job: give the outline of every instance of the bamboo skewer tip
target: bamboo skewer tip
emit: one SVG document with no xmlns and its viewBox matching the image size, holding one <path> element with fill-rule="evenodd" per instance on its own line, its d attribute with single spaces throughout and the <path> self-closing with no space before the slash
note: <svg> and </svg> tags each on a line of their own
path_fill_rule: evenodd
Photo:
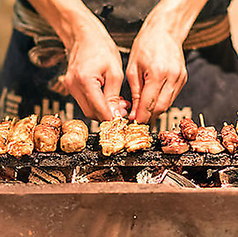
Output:
<svg viewBox="0 0 238 237">
<path fill-rule="evenodd" d="M 199 115 L 199 118 L 201 127 L 205 127 L 205 123 L 204 116 L 201 112 Z"/>
</svg>

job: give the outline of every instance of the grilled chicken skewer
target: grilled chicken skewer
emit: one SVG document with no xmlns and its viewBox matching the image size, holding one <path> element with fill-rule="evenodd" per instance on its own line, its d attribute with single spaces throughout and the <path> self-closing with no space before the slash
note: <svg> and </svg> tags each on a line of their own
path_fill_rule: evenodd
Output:
<svg viewBox="0 0 238 237">
<path fill-rule="evenodd" d="M 15 119 L 11 120 L 13 121 L 8 121 L 6 120 L 0 123 L 0 154 L 4 154 L 7 153 L 7 146 L 12 130 L 13 127 L 15 122 Z"/>
<path fill-rule="evenodd" d="M 195 140 L 198 132 L 198 128 L 197 124 L 194 123 L 193 120 L 189 119 L 190 118 L 186 118 L 181 120 L 179 126 L 181 131 L 184 138 L 188 140 Z"/>
<path fill-rule="evenodd" d="M 32 115 L 30 116 L 20 120 L 14 125 L 13 130 L 9 139 L 9 142 L 7 146 L 7 150 L 8 154 L 12 155 L 18 158 L 24 155 L 31 155 L 34 148 L 34 144 L 33 137 L 34 130 L 37 123 L 37 115 Z"/>
<path fill-rule="evenodd" d="M 53 152 L 57 149 L 57 145 L 59 138 L 60 133 L 62 124 L 61 119 L 56 115 L 46 115 L 42 117 L 42 118 L 39 125 L 36 126 L 34 133 L 34 141 L 35 149 L 40 152 Z"/>
<path fill-rule="evenodd" d="M 211 126 L 212 127 L 199 127 L 198 129 L 198 133 L 196 137 L 196 140 L 192 141 L 189 142 L 193 151 L 210 153 L 215 154 L 217 154 L 225 150 L 226 149 L 222 146 L 217 138 L 217 132 L 215 128 Z"/>
<path fill-rule="evenodd" d="M 238 145 L 238 136 L 233 124 L 228 125 L 227 123 L 224 123 L 224 125 L 221 131 L 222 141 L 223 146 L 232 154 L 234 154 Z"/>
<path fill-rule="evenodd" d="M 163 152 L 169 154 L 181 154 L 189 150 L 189 145 L 183 137 L 180 131 L 160 131 L 158 137 L 161 142 Z"/>
<path fill-rule="evenodd" d="M 120 117 L 118 117 L 111 121 L 105 121 L 100 124 L 100 134 L 99 132 L 100 139 L 99 143 L 101 146 L 103 155 L 108 156 L 109 156 L 116 153 L 120 151 L 125 147 L 126 143 L 125 134 L 125 130 L 128 122 L 129 121 L 125 119 Z"/>
<path fill-rule="evenodd" d="M 88 128 L 84 122 L 83 121 L 74 119 L 66 122 L 62 125 L 62 130 L 63 134 L 60 140 L 60 146 L 63 151 L 67 153 L 75 152 L 79 152 L 83 150 L 86 146 L 86 142 L 88 138 Z"/>
<path fill-rule="evenodd" d="M 192 149 L 192 151 L 200 152 L 204 152 L 208 153 L 217 154 L 225 150 L 223 146 L 221 145 L 219 140 L 217 138 L 217 132 L 214 126 L 205 127 L 205 122 L 203 114 L 199 114 L 199 116 L 201 127 L 198 128 L 196 138 L 195 140 L 189 142 L 190 145 Z"/>
<path fill-rule="evenodd" d="M 135 122 L 131 124 L 127 126 L 127 127 L 125 130 L 125 138 L 126 142 L 125 147 L 127 150 L 127 152 L 135 152 L 136 150 L 145 149 L 151 147 L 152 137 L 150 137 L 149 130 L 149 126 L 147 125 L 141 124 L 137 124 L 137 122 Z"/>
</svg>

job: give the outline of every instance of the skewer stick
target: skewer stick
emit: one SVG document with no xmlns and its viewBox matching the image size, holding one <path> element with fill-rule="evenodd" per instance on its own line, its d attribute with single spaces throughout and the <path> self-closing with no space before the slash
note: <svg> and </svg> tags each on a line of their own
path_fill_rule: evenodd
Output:
<svg viewBox="0 0 238 237">
<path fill-rule="evenodd" d="M 5 121 L 9 121 L 10 117 L 8 116 L 6 116 L 5 119 Z"/>
<path fill-rule="evenodd" d="M 238 120 L 236 123 L 236 131 L 238 131 Z M 238 113 L 237 111 L 237 115 L 238 117 Z"/>
<path fill-rule="evenodd" d="M 203 114 L 201 113 L 200 112 L 199 117 L 201 127 L 205 127 L 205 123 Z"/>
<path fill-rule="evenodd" d="M 224 122 L 223 124 L 224 126 L 228 126 L 227 122 Z"/>
</svg>

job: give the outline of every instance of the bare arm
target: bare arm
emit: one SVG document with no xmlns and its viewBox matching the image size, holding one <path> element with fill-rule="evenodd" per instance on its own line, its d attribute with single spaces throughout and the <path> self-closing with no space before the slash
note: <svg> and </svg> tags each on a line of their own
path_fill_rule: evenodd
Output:
<svg viewBox="0 0 238 237">
<path fill-rule="evenodd" d="M 77 0 L 66 1 L 64 0 L 28 0 L 34 7 L 49 23 L 54 29 L 61 39 L 70 54 L 68 67 L 66 76 L 64 81 L 71 94 L 78 102 L 86 116 L 99 120 L 110 120 L 113 116 L 113 111 L 120 110 L 121 114 L 125 115 L 125 110 L 119 106 L 119 96 L 123 75 L 121 59 L 120 54 L 114 42 L 111 38 L 103 25 L 81 1 Z M 101 86 L 104 86 L 104 91 L 101 90 Z"/>
<path fill-rule="evenodd" d="M 127 77 L 131 87 L 132 92 L 133 104 L 132 110 L 130 115 L 130 119 L 135 119 L 139 122 L 147 123 L 152 116 L 157 116 L 166 111 L 173 102 L 187 81 L 187 74 L 182 47 L 183 42 L 186 38 L 191 27 L 207 0 L 161 0 L 150 13 L 146 19 L 142 27 L 134 41 L 131 52 L 127 69 Z"/>
</svg>

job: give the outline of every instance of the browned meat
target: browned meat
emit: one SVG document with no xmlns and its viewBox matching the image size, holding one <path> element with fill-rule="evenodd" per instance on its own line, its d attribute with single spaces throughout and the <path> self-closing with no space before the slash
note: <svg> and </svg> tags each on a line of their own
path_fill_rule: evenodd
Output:
<svg viewBox="0 0 238 237">
<path fill-rule="evenodd" d="M 180 132 L 176 131 L 160 131 L 158 137 L 161 142 L 162 146 L 162 150 L 164 153 L 171 154 L 181 154 L 189 150 L 189 146 L 187 142 L 185 140 Z"/>
<path fill-rule="evenodd" d="M 35 149 L 40 152 L 52 152 L 56 150 L 61 128 L 62 123 L 60 118 L 56 116 L 52 115 L 46 115 L 42 117 L 42 118 L 39 125 L 36 126 L 34 133 L 34 141 Z"/>
<path fill-rule="evenodd" d="M 234 125 L 230 124 L 232 125 L 224 125 L 221 131 L 222 141 L 223 146 L 232 154 L 234 154 L 238 145 L 238 136 L 234 127 Z"/>
<path fill-rule="evenodd" d="M 40 124 L 36 126 L 34 133 L 34 139 L 35 149 L 40 152 L 52 152 L 56 150 L 57 148 L 57 143 L 59 136 L 53 127 L 45 125 Z"/>
<path fill-rule="evenodd" d="M 64 123 L 62 127 L 62 130 L 63 134 L 60 140 L 60 146 L 63 151 L 68 153 L 75 152 L 79 152 L 83 150 L 86 146 L 86 142 L 88 137 L 88 128 L 84 122 L 80 120 L 78 120 L 74 119 L 76 120 L 71 120 Z"/>
<path fill-rule="evenodd" d="M 125 130 L 125 135 L 126 143 L 125 148 L 126 148 L 128 152 L 135 152 L 136 150 L 145 149 L 151 147 L 152 138 L 149 133 L 149 125 L 139 124 L 135 123 L 128 125 L 126 129 Z"/>
<path fill-rule="evenodd" d="M 181 130 L 183 137 L 188 140 L 195 140 L 198 132 L 198 126 L 190 119 L 186 118 L 181 120 L 179 126 Z"/>
<path fill-rule="evenodd" d="M 61 130 L 62 122 L 60 118 L 56 115 L 47 115 L 43 116 L 40 122 L 40 124 L 50 126 L 54 128 L 58 133 L 59 134 Z"/>
<path fill-rule="evenodd" d="M 9 142 L 7 146 L 7 152 L 11 155 L 15 156 L 16 157 L 20 157 L 24 155 L 30 155 L 32 152 L 34 148 L 33 135 L 34 130 L 37 123 L 37 115 L 32 115 L 29 117 L 27 117 L 17 122 L 13 128 L 13 131 L 10 137 Z"/>
<path fill-rule="evenodd" d="M 99 143 L 101 146 L 103 155 L 108 156 L 109 156 L 116 153 L 120 151 L 124 148 L 126 144 L 125 135 L 125 131 L 128 121 L 126 119 L 118 117 L 111 121 L 105 121 L 100 124 L 100 134 L 99 132 L 100 139 Z"/>
<path fill-rule="evenodd" d="M 219 153 L 225 150 L 224 149 L 224 148 L 220 143 L 217 138 L 217 132 L 215 128 L 213 127 L 199 127 L 198 129 L 198 133 L 195 141 L 190 141 L 190 145 L 191 145 L 193 151 L 210 153 L 215 154 Z"/>
<path fill-rule="evenodd" d="M 15 122 L 15 120 L 11 120 L 13 121 L 5 121 L 1 123 L 0 124 L 0 154 L 8 153 L 7 152 L 7 146 L 12 130 L 13 126 Z"/>
</svg>

